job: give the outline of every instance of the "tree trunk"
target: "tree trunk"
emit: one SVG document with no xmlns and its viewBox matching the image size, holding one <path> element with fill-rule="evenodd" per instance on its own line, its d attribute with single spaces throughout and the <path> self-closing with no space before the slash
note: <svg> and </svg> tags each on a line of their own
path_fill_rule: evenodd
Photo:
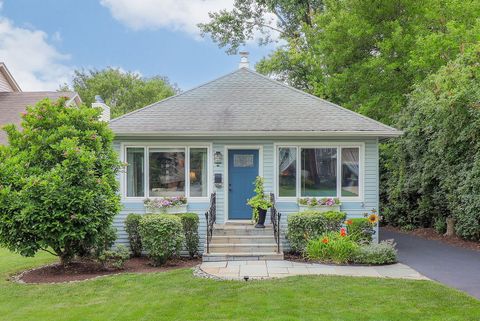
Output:
<svg viewBox="0 0 480 321">
<path fill-rule="evenodd" d="M 447 217 L 449 218 L 446 218 L 447 228 L 445 235 L 446 236 L 455 236 L 455 219 L 451 217 Z"/>
<path fill-rule="evenodd" d="M 72 256 L 70 252 L 66 249 L 62 250 L 58 249 L 54 251 L 57 253 L 57 254 L 60 260 L 60 264 L 65 267 L 71 262 L 72 258 Z"/>
</svg>

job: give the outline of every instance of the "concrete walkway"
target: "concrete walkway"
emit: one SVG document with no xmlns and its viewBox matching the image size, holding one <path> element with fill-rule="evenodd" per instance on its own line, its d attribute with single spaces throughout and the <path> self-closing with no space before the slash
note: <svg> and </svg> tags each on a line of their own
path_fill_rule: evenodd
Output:
<svg viewBox="0 0 480 321">
<path fill-rule="evenodd" d="M 398 254 L 399 261 L 410 266 L 429 278 L 466 292 L 480 299 L 480 252 L 478 251 L 452 246 L 435 240 L 429 240 L 406 234 L 380 230 L 380 239 L 394 239 L 397 244 Z"/>
<path fill-rule="evenodd" d="M 299 263 L 297 262 L 273 260 L 261 260 L 259 261 L 233 261 L 211 262 L 205 262 L 201 264 L 200 269 L 204 272 L 213 276 L 224 279 L 237 280 L 243 280 L 246 275 L 251 279 L 260 279 L 277 278 L 298 275 L 327 275 L 350 276 L 368 277 L 393 278 L 423 280 L 429 280 L 426 277 L 404 264 L 396 264 L 384 266 L 340 266 L 320 264 Z"/>
</svg>

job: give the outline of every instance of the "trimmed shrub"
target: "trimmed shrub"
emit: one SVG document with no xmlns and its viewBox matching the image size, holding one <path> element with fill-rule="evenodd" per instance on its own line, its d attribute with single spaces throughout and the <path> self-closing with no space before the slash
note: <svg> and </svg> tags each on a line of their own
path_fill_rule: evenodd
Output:
<svg viewBox="0 0 480 321">
<path fill-rule="evenodd" d="M 353 218 L 348 220 L 347 220 L 346 224 L 348 233 L 351 239 L 359 243 L 370 243 L 372 240 L 372 235 L 374 231 L 373 226 L 368 220 L 368 218 Z"/>
<path fill-rule="evenodd" d="M 369 264 L 376 265 L 397 263 L 397 251 L 395 248 L 395 244 L 391 241 L 382 241 L 377 244 L 375 243 L 363 245 L 358 248 L 354 254 L 353 259 L 354 262 L 360 264 Z"/>
<path fill-rule="evenodd" d="M 332 211 L 328 212 L 306 211 L 293 214 L 288 217 L 287 238 L 290 244 L 292 251 L 297 252 L 304 252 L 306 246 L 309 240 L 320 237 L 323 233 L 331 231 L 338 231 L 347 215 L 343 212 Z"/>
<path fill-rule="evenodd" d="M 142 242 L 144 248 L 148 253 L 153 265 L 157 266 L 166 263 L 168 259 L 178 255 L 180 251 L 185 238 L 184 236 L 182 223 L 180 218 L 174 215 L 160 214 L 154 214 L 152 215 L 145 215 L 141 217 L 139 229 Z"/>
<path fill-rule="evenodd" d="M 142 215 L 138 214 L 129 214 L 124 222 L 126 231 L 128 234 L 129 242 L 133 257 L 137 257 L 141 256 L 142 250 L 142 244 L 139 229 L 140 222 Z"/>
<path fill-rule="evenodd" d="M 126 261 L 130 258 L 130 253 L 126 247 L 122 245 L 118 245 L 115 249 L 103 251 L 104 252 L 97 257 L 98 261 L 106 268 L 123 269 Z"/>
<path fill-rule="evenodd" d="M 329 232 L 324 234 L 323 234 L 318 238 L 310 240 L 306 247 L 306 254 L 309 260 L 319 260 L 323 262 L 331 262 L 339 264 L 343 264 L 351 262 L 359 247 L 357 243 L 349 237 L 338 232 Z"/>
<path fill-rule="evenodd" d="M 183 213 L 175 215 L 179 216 L 182 224 L 185 238 L 185 247 L 189 254 L 190 258 L 192 258 L 198 253 L 199 239 L 198 229 L 199 219 L 198 215 L 195 213 Z"/>
</svg>

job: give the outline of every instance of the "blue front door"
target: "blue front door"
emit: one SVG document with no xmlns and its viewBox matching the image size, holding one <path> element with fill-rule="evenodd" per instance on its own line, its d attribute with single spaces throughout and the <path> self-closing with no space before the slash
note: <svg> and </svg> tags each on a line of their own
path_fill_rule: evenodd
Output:
<svg viewBox="0 0 480 321">
<path fill-rule="evenodd" d="M 228 218 L 231 220 L 247 220 L 252 218 L 252 210 L 246 203 L 248 198 L 252 197 L 254 194 L 254 182 L 259 173 L 259 154 L 258 150 L 228 150 Z"/>
</svg>

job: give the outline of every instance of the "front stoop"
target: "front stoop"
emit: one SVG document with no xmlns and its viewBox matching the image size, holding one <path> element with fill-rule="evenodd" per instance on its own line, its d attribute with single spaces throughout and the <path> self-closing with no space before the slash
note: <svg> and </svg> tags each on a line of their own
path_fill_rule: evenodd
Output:
<svg viewBox="0 0 480 321">
<path fill-rule="evenodd" d="M 210 253 L 203 253 L 203 262 L 228 261 L 241 261 L 264 260 L 283 260 L 283 250 L 280 247 L 280 253 L 277 253 L 277 246 L 274 238 L 272 226 L 267 224 L 265 229 L 260 229 L 254 228 L 253 224 L 245 223 L 241 224 L 237 223 L 228 223 L 223 225 L 215 224 L 212 237 L 210 244 Z"/>
</svg>

